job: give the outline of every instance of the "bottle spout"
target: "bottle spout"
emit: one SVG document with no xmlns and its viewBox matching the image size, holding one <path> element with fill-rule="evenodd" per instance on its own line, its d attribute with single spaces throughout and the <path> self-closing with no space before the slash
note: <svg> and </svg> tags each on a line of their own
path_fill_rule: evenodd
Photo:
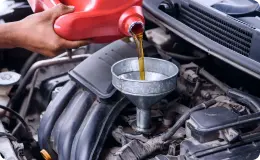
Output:
<svg viewBox="0 0 260 160">
<path fill-rule="evenodd" d="M 134 22 L 129 26 L 128 33 L 132 35 L 135 34 L 143 33 L 144 31 L 144 24 L 143 23 L 139 21 L 136 21 Z"/>
<path fill-rule="evenodd" d="M 119 20 L 119 27 L 121 32 L 127 36 L 132 36 L 133 34 L 137 34 L 143 32 L 144 32 L 144 18 L 142 12 L 142 8 L 139 6 L 136 6 L 132 7 L 123 13 Z"/>
</svg>

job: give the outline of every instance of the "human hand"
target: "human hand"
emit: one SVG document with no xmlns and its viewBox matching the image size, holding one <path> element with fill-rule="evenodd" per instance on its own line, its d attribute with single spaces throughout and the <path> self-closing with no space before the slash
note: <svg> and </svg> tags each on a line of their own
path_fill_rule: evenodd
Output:
<svg viewBox="0 0 260 160">
<path fill-rule="evenodd" d="M 29 16 L 22 20 L 17 23 L 16 31 L 13 32 L 15 37 L 13 41 L 16 45 L 18 47 L 24 48 L 37 53 L 52 57 L 68 49 L 78 48 L 79 47 L 87 44 L 88 42 L 83 40 L 81 41 L 70 41 L 62 38 L 55 33 L 54 28 L 54 24 L 56 19 L 62 15 L 70 13 L 74 11 L 74 7 L 68 6 L 62 5 L 64 4 L 60 4 L 50 9 L 39 13 L 37 13 Z"/>
</svg>

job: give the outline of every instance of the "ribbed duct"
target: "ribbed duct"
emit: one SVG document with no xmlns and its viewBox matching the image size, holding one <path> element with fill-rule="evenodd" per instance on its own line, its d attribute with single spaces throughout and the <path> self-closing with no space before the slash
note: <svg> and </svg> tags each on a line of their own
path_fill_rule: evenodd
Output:
<svg viewBox="0 0 260 160">
<path fill-rule="evenodd" d="M 182 6 L 180 8 L 180 15 L 179 20 L 188 26 L 207 37 L 216 42 L 222 45 L 243 55 L 248 57 L 250 52 L 251 43 L 252 37 L 252 33 L 251 33 L 232 24 L 226 22 L 221 19 L 206 12 L 194 6 L 190 5 L 188 6 L 190 7 Z"/>
</svg>

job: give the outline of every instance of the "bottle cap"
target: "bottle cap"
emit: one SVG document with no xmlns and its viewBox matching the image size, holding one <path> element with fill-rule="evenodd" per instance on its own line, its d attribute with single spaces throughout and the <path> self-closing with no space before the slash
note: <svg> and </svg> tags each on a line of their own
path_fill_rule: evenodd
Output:
<svg viewBox="0 0 260 160">
<path fill-rule="evenodd" d="M 40 150 L 42 151 L 40 152 L 44 159 L 47 160 L 52 160 L 51 156 L 49 154 L 46 150 L 42 149 L 44 150 Z"/>
<path fill-rule="evenodd" d="M 5 72 L 1 72 L 0 75 L 0 86 L 8 86 L 16 84 L 20 79 L 21 75 L 17 73 L 9 71 Z"/>
</svg>

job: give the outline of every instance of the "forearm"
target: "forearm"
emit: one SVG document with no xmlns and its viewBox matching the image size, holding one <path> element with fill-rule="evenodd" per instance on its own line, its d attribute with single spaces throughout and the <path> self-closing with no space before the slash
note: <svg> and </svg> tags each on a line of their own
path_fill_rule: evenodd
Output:
<svg viewBox="0 0 260 160">
<path fill-rule="evenodd" d="M 17 27 L 19 27 L 18 22 L 14 22 L 10 23 L 0 24 L 0 48 L 12 48 L 17 47 L 16 44 L 16 40 L 17 36 L 15 32 L 17 31 Z"/>
<path fill-rule="evenodd" d="M 56 19 L 62 15 L 68 14 L 74 12 L 74 7 L 70 6 L 66 6 L 62 4 L 60 4 L 46 11 L 34 14 L 31 15 L 19 21 L 5 24 L 0 24 L 0 48 L 13 48 L 18 47 L 26 49 L 36 53 L 39 53 L 48 56 L 54 56 L 62 52 L 66 49 L 78 48 L 79 47 L 88 44 L 87 40 L 70 41 L 63 38 L 56 34 L 53 27 Z"/>
</svg>

